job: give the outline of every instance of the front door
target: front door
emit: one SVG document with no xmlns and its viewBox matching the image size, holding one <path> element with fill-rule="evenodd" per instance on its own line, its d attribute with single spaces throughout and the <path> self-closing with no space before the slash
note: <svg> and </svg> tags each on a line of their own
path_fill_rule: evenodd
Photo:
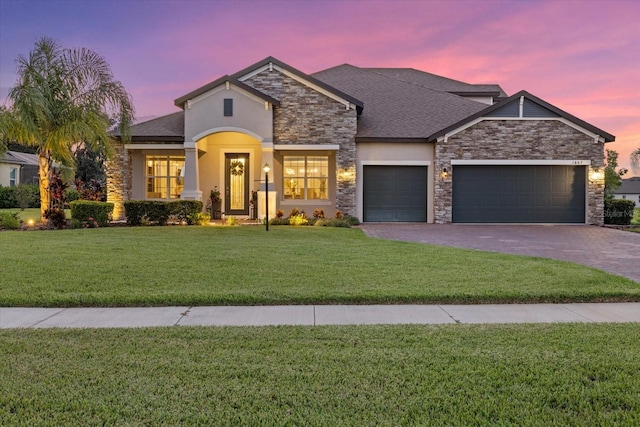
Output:
<svg viewBox="0 0 640 427">
<path fill-rule="evenodd" d="M 225 180 L 225 213 L 228 215 L 249 215 L 249 154 L 243 153 L 227 153 L 225 156 L 225 165 L 226 169 Z"/>
</svg>

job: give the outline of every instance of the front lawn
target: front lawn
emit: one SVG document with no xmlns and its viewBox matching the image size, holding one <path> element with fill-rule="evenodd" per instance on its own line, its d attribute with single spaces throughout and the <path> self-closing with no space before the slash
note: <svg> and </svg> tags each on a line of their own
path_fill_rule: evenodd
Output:
<svg viewBox="0 0 640 427">
<path fill-rule="evenodd" d="M 361 230 L 312 227 L 273 227 L 267 234 L 262 227 L 197 227 L 171 226 L 165 227 L 110 228 L 0 233 L 0 267 L 0 306 L 105 306 L 269 304 L 388 303 L 477 303 L 502 302 L 640 301 L 640 284 L 601 271 L 562 261 L 366 238 Z"/>
<path fill-rule="evenodd" d="M 327 426 L 346 425 L 380 426 L 415 425 L 496 425 L 567 426 L 638 425 L 640 421 L 640 338 L 636 324 L 560 324 L 552 325 L 494 325 L 219 328 L 169 328 L 126 330 L 0 330 L 0 424 L 4 426 L 25 425 L 202 425 L 230 426 L 283 425 Z"/>
</svg>

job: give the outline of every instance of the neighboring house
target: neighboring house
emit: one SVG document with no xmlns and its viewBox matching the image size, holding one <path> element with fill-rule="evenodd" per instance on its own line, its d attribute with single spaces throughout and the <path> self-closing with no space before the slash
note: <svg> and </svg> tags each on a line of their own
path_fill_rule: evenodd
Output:
<svg viewBox="0 0 640 427">
<path fill-rule="evenodd" d="M 269 194 L 270 218 L 279 209 L 287 215 L 294 207 L 311 215 L 315 209 L 322 209 L 330 217 L 338 210 L 367 222 L 400 222 L 577 223 L 603 224 L 604 144 L 616 137 L 526 92 L 507 96 L 499 86 L 468 84 L 413 69 L 397 68 L 360 68 L 346 64 L 308 75 L 270 56 L 234 74 L 220 78 L 175 100 L 181 111 L 132 126 L 132 141 L 118 148 L 117 156 L 109 165 L 108 199 L 116 204 L 115 216 L 123 216 L 122 201 L 130 199 L 207 199 L 211 189 L 221 189 L 223 212 L 241 217 L 248 215 L 251 190 L 259 190 L 258 217 L 264 217 L 264 163 L 271 166 Z"/>
<path fill-rule="evenodd" d="M 19 184 L 38 184 L 39 180 L 38 175 L 38 160 L 37 155 L 33 154 L 12 151 L 8 151 L 0 156 L 0 185 L 7 187 L 13 187 Z"/>
<path fill-rule="evenodd" d="M 640 207 L 640 177 L 633 177 L 628 179 L 622 179 L 621 185 L 618 189 L 614 191 L 614 197 L 617 199 L 622 199 L 634 201 L 636 205 L 636 207 Z"/>
</svg>

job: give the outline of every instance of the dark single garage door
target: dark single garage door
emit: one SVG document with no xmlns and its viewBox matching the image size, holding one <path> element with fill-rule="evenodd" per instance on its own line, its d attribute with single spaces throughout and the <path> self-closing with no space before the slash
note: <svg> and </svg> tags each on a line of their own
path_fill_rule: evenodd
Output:
<svg viewBox="0 0 640 427">
<path fill-rule="evenodd" d="M 452 177 L 453 181 L 452 221 L 460 223 L 585 223 L 585 208 L 586 166 L 538 166 L 458 165 L 453 167 Z"/>
<path fill-rule="evenodd" d="M 368 222 L 425 222 L 427 218 L 427 166 L 374 166 L 364 166 L 363 173 L 363 221 Z"/>
</svg>

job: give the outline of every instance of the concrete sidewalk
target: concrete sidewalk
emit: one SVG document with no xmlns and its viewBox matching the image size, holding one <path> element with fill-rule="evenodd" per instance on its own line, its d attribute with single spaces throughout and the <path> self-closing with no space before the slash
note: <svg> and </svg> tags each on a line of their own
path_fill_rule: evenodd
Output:
<svg viewBox="0 0 640 427">
<path fill-rule="evenodd" d="M 578 303 L 574 304 L 519 304 L 449 305 L 325 305 L 174 307 L 113 308 L 0 308 L 0 329 L 17 328 L 103 328 L 181 326 L 209 326 L 330 325 L 397 324 L 469 324 L 587 322 L 640 322 L 640 303 Z"/>
</svg>

